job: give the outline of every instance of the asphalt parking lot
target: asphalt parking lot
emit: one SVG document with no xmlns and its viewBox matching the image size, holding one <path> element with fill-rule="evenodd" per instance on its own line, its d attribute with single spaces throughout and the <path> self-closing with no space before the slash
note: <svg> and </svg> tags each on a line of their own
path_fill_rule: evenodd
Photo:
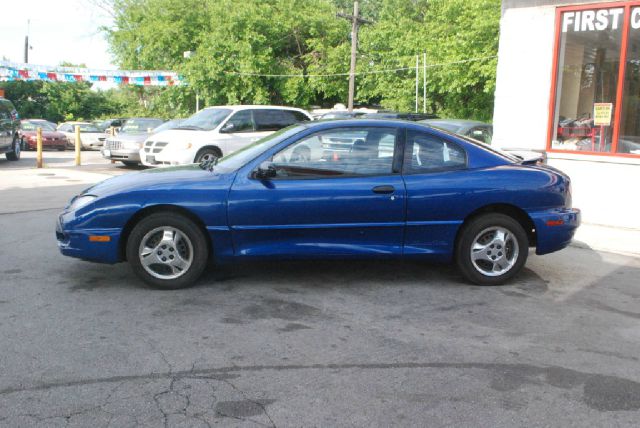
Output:
<svg viewBox="0 0 640 428">
<path fill-rule="evenodd" d="M 145 287 L 126 264 L 106 266 L 63 257 L 58 253 L 54 233 L 56 215 L 69 198 L 95 180 L 130 170 L 101 160 L 97 153 L 82 152 L 87 166 L 72 169 L 73 153 L 49 153 L 49 169 L 33 170 L 33 153 L 27 153 L 19 163 L 0 162 L 0 261 L 0 426 L 332 426 L 639 426 L 640 418 L 640 259 L 574 247 L 543 257 L 531 256 L 523 273 L 510 286 L 480 287 L 466 285 L 453 267 L 412 262 L 283 262 L 228 266 L 211 269 L 195 289 L 159 292 Z"/>
</svg>

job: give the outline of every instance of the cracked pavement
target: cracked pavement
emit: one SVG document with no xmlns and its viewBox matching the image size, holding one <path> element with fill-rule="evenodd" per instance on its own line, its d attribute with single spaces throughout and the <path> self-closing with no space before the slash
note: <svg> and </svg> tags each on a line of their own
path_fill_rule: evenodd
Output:
<svg viewBox="0 0 640 428">
<path fill-rule="evenodd" d="M 511 286 L 477 287 L 464 284 L 453 267 L 394 261 L 260 263 L 222 267 L 209 271 L 196 288 L 163 292 L 146 288 L 125 264 L 106 266 L 65 258 L 58 253 L 54 235 L 55 215 L 67 199 L 87 185 L 70 181 L 46 190 L 4 187 L 1 194 L 12 199 L 0 215 L 0 371 L 0 427 L 33 427 L 364 426 L 638 426 L 640 422 L 640 259 L 575 248 L 544 257 L 531 256 L 524 272 Z"/>
</svg>

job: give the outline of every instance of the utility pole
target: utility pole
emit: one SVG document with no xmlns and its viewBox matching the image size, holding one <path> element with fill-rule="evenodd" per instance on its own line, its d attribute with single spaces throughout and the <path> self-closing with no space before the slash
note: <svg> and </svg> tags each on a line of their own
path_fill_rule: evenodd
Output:
<svg viewBox="0 0 640 428">
<path fill-rule="evenodd" d="M 371 21 L 359 17 L 359 5 L 358 0 L 354 0 L 354 6 L 353 15 L 347 15 L 343 13 L 337 13 L 337 17 L 348 19 L 352 22 L 351 41 L 351 58 L 349 78 L 349 88 L 348 109 L 349 113 L 353 111 L 353 106 L 355 87 L 355 75 L 356 63 L 357 43 L 359 26 L 365 24 L 371 24 Z"/>
<path fill-rule="evenodd" d="M 426 114 L 427 102 L 426 96 L 427 94 L 426 84 L 427 62 L 427 56 L 426 52 L 424 53 L 423 54 L 423 113 Z"/>
<path fill-rule="evenodd" d="M 419 55 L 416 55 L 415 79 L 415 113 L 418 113 L 419 97 Z"/>
<path fill-rule="evenodd" d="M 25 37 L 24 50 L 24 63 L 28 63 L 29 40 L 30 19 L 27 22 L 27 33 Z"/>
</svg>

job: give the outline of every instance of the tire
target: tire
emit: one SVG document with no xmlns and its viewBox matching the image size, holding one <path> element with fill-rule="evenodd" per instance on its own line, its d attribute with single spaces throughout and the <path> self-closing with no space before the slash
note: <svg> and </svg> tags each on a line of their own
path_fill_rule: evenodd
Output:
<svg viewBox="0 0 640 428">
<path fill-rule="evenodd" d="M 134 161 L 120 161 L 127 167 L 135 167 L 139 165 L 139 163 Z"/>
<path fill-rule="evenodd" d="M 461 231 L 456 248 L 456 262 L 461 272 L 467 280 L 478 285 L 501 285 L 519 273 L 526 262 L 528 254 L 528 239 L 525 231 L 518 221 L 509 216 L 502 214 L 487 214 L 475 218 L 465 225 Z"/>
<path fill-rule="evenodd" d="M 57 150 L 60 151 L 66 151 L 66 147 L 58 147 Z"/>
<path fill-rule="evenodd" d="M 14 136 L 12 144 L 12 151 L 5 154 L 8 161 L 17 161 L 20 159 L 21 153 L 21 142 Z"/>
<path fill-rule="evenodd" d="M 192 221 L 182 215 L 171 212 L 158 212 L 145 217 L 135 225 L 128 238 L 126 245 L 126 252 L 127 258 L 137 276 L 152 287 L 159 289 L 179 289 L 188 287 L 194 284 L 202 274 L 209 258 L 209 247 L 203 231 Z M 163 236 L 168 233 L 174 235 L 170 238 Z"/>
<path fill-rule="evenodd" d="M 221 154 L 217 150 L 209 148 L 204 148 L 199 151 L 196 155 L 194 159 L 194 163 L 199 163 L 204 161 L 207 160 L 221 157 Z"/>
</svg>

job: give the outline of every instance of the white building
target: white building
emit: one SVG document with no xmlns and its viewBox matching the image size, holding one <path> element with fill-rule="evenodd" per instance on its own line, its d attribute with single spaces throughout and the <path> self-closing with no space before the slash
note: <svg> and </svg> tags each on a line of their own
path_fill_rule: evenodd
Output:
<svg viewBox="0 0 640 428">
<path fill-rule="evenodd" d="M 620 227 L 640 230 L 640 1 L 503 0 L 494 118 L 494 145 L 506 148 L 522 148 L 547 151 L 549 164 L 566 172 L 573 178 L 573 205 L 583 209 L 583 223 Z"/>
</svg>

